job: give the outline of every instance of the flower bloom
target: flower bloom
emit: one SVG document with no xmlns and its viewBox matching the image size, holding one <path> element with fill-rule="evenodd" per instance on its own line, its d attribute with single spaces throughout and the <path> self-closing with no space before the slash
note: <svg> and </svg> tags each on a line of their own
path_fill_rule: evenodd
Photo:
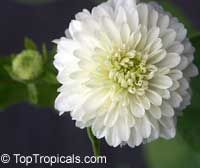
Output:
<svg viewBox="0 0 200 168">
<path fill-rule="evenodd" d="M 192 77 L 198 74 L 196 66 L 192 63 L 194 58 L 194 49 L 186 36 L 187 32 L 183 24 L 166 12 L 157 3 L 140 3 L 135 0 L 110 0 L 92 9 L 91 13 L 85 9 L 76 15 L 74 20 L 72 20 L 65 34 L 67 36 L 55 41 L 57 46 L 54 64 L 58 71 L 57 79 L 62 85 L 59 89 L 60 93 L 55 102 L 56 109 L 60 111 L 60 114 L 70 111 L 73 120 L 76 120 L 76 125 L 81 128 L 91 127 L 94 134 L 97 138 L 105 138 L 108 144 L 115 147 L 121 144 L 127 144 L 132 147 L 154 140 L 160 137 L 168 139 L 173 138 L 176 133 L 176 122 L 178 113 L 190 104 L 191 94 L 189 82 Z"/>
</svg>

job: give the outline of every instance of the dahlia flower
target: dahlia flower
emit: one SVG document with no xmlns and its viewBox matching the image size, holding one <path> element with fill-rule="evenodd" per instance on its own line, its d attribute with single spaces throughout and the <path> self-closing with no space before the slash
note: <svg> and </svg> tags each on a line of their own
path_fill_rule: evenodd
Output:
<svg viewBox="0 0 200 168">
<path fill-rule="evenodd" d="M 142 3 L 135 0 L 110 0 L 93 8 L 91 12 L 85 9 L 76 15 L 69 25 L 65 33 L 65 37 L 54 41 L 57 45 L 57 53 L 55 56 L 54 64 L 58 71 L 57 79 L 62 85 L 58 90 L 60 93 L 55 102 L 55 108 L 62 114 L 65 112 L 70 112 L 72 119 L 76 121 L 76 126 L 82 128 L 91 127 L 93 133 L 98 139 L 105 138 L 106 142 L 111 146 L 116 147 L 122 144 L 127 144 L 132 147 L 154 140 L 160 137 L 167 139 L 173 138 L 176 133 L 176 120 L 180 112 L 190 104 L 191 94 L 190 84 L 190 79 L 198 74 L 198 70 L 193 63 L 194 56 L 194 49 L 187 37 L 187 31 L 182 23 L 165 11 L 157 3 Z"/>
</svg>

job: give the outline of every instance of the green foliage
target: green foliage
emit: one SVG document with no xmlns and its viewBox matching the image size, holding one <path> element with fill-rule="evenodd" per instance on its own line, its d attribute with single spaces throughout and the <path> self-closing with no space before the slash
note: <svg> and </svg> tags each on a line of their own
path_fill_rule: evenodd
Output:
<svg viewBox="0 0 200 168">
<path fill-rule="evenodd" d="M 0 59 L 0 109 L 3 109 L 13 104 L 15 104 L 21 102 L 26 102 L 28 101 L 29 103 L 36 104 L 43 107 L 52 107 L 54 106 L 54 102 L 57 95 L 57 89 L 59 85 L 56 79 L 56 71 L 53 65 L 53 57 L 55 53 L 55 49 L 54 49 L 50 52 L 49 53 L 45 45 L 42 46 L 42 51 L 40 54 L 38 50 L 35 49 L 39 49 L 38 48 L 34 42 L 30 39 L 29 38 L 25 38 L 25 51 L 28 49 L 39 53 L 42 57 L 42 61 L 44 65 L 43 72 L 38 78 L 29 82 L 29 81 L 18 80 L 15 76 L 15 75 L 12 70 L 12 64 L 13 60 L 17 57 L 13 55 L 9 57 L 4 57 Z"/>
<path fill-rule="evenodd" d="M 200 123 L 199 125 L 200 117 L 200 107 L 199 103 L 200 97 L 200 76 L 199 76 L 194 79 L 193 79 L 191 84 L 193 93 L 192 98 L 192 104 L 184 111 L 184 115 L 183 116 L 179 118 L 178 125 L 178 129 L 180 133 L 184 139 L 193 149 L 194 150 L 200 152 Z M 197 35 L 191 39 L 192 42 L 194 47 L 196 48 L 195 61 L 196 64 L 199 68 L 200 64 L 200 35 Z"/>
<path fill-rule="evenodd" d="M 38 105 L 44 107 L 49 107 L 53 108 L 54 107 L 54 103 L 57 96 L 58 95 L 57 90 L 59 86 L 58 84 L 54 85 L 40 81 L 40 82 L 37 83 L 38 97 Z"/>
<path fill-rule="evenodd" d="M 42 54 L 44 63 L 46 63 L 48 60 L 48 52 L 47 48 L 45 44 L 43 44 L 42 47 Z"/>
<path fill-rule="evenodd" d="M 200 166 L 200 155 L 192 150 L 191 149 L 189 145 L 179 136 L 181 135 L 177 135 L 175 139 L 169 140 L 165 140 L 161 139 L 153 142 L 149 144 L 145 145 L 145 150 L 147 155 L 147 159 L 149 166 L 149 168 L 194 168 L 199 168 Z"/>
<path fill-rule="evenodd" d="M 100 142 L 100 140 L 95 137 L 93 133 L 91 128 L 89 126 L 87 129 L 87 133 L 89 138 L 92 145 L 94 155 L 96 156 L 100 156 L 101 151 L 100 150 L 100 145 L 101 147 Z"/>
<path fill-rule="evenodd" d="M 5 57 L 0 59 L 0 94 L 0 109 L 2 109 L 12 104 L 14 104 L 20 102 L 26 101 L 27 95 L 26 91 L 26 87 L 21 83 L 15 81 L 11 79 L 6 70 L 3 68 L 5 64 L 9 63 L 9 59 L 11 58 Z"/>
<path fill-rule="evenodd" d="M 27 84 L 27 85 L 29 100 L 32 104 L 37 104 L 38 102 L 38 92 L 35 84 L 34 83 L 31 83 Z"/>
<path fill-rule="evenodd" d="M 197 33 L 197 34 L 191 37 L 191 41 L 193 45 L 194 46 L 196 51 L 195 52 L 195 61 L 194 59 L 196 66 L 197 64 L 199 68 L 200 66 L 200 33 Z"/>
<path fill-rule="evenodd" d="M 27 37 L 25 37 L 24 41 L 24 45 L 25 49 L 36 50 L 37 50 L 37 47 L 34 41 L 31 39 Z"/>
</svg>

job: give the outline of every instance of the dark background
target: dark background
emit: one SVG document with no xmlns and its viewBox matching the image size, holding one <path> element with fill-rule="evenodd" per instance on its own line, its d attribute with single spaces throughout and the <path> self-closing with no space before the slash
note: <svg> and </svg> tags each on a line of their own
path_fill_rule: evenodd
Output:
<svg viewBox="0 0 200 168">
<path fill-rule="evenodd" d="M 11 154 L 15 153 L 28 154 L 38 153 L 43 154 L 59 154 L 70 155 L 72 154 L 84 156 L 88 155 L 92 155 L 90 143 L 89 142 L 85 131 L 75 127 L 74 123 L 68 115 L 66 115 L 59 117 L 55 111 L 48 109 L 39 109 L 24 103 L 23 104 L 15 105 L 0 113 L 0 153 L 6 153 Z M 23 48 L 23 40 L 25 36 L 32 38 L 39 45 L 44 42 L 50 47 L 52 46 L 51 41 L 64 35 L 64 31 L 75 14 L 83 8 L 91 9 L 95 4 L 95 0 L 58 0 L 49 4 L 35 5 L 29 5 L 15 2 L 14 0 L 0 0 L 0 55 L 8 55 L 14 52 L 20 52 Z M 103 152 L 107 157 L 108 164 L 103 166 L 109 168 L 147 168 L 142 146 L 134 149 L 126 147 L 114 149 L 109 147 L 103 142 Z M 200 29 L 200 24 L 199 19 L 200 15 L 199 11 L 200 7 L 199 6 L 200 2 L 196 0 L 176 0 L 175 2 L 180 6 L 188 17 L 192 20 L 193 24 L 196 28 Z M 16 167 L 13 162 L 12 164 L 0 166 L 0 168 Z M 75 167 L 75 165 L 65 166 L 64 167 Z M 79 167 L 83 167 L 80 164 Z M 88 164 L 87 167 L 91 167 Z M 33 165 L 29 167 L 34 167 Z"/>
</svg>

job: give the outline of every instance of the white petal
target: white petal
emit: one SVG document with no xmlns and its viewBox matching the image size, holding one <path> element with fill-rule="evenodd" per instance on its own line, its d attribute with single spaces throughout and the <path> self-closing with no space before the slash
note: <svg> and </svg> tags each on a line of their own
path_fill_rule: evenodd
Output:
<svg viewBox="0 0 200 168">
<path fill-rule="evenodd" d="M 132 31 L 132 32 L 136 32 L 137 28 L 138 30 L 139 22 L 139 18 L 137 10 L 131 10 L 131 11 L 127 13 L 128 24 L 129 24 Z"/>
<path fill-rule="evenodd" d="M 132 113 L 135 117 L 140 117 L 144 116 L 145 112 L 145 111 L 142 105 L 134 102 L 131 103 L 130 101 L 130 109 Z"/>
<path fill-rule="evenodd" d="M 162 36 L 162 41 L 164 49 L 165 48 L 167 48 L 175 41 L 176 37 L 176 32 L 172 29 L 166 29 L 168 30 L 164 32 Z"/>
<path fill-rule="evenodd" d="M 81 48 L 85 48 L 91 51 L 92 51 L 97 47 L 101 47 L 101 44 L 96 37 L 96 36 L 91 35 L 93 34 L 82 33 L 84 32 L 78 32 L 74 33 L 74 41 L 80 42 L 78 43 L 83 47 Z"/>
<path fill-rule="evenodd" d="M 110 51 L 112 49 L 113 45 L 112 43 L 113 43 L 112 39 L 109 38 L 105 32 L 99 31 L 97 32 L 95 32 L 95 36 L 101 44 L 106 51 Z M 96 50 L 98 48 L 95 48 L 95 52 Z"/>
<path fill-rule="evenodd" d="M 89 19 L 87 18 L 91 18 L 90 12 L 86 9 L 83 9 L 83 11 L 76 14 L 75 16 L 76 20 L 80 20 L 78 21 Z"/>
<path fill-rule="evenodd" d="M 145 4 L 139 4 L 137 7 L 138 12 L 139 16 L 139 20 L 141 25 L 147 27 L 148 23 L 148 6 Z"/>
<path fill-rule="evenodd" d="M 130 128 L 128 126 L 128 121 L 126 117 L 119 117 L 117 122 L 116 125 L 118 131 L 118 135 L 120 138 L 120 140 L 125 142 L 128 141 L 130 134 Z"/>
<path fill-rule="evenodd" d="M 62 113 L 64 112 L 68 112 L 73 110 L 76 104 L 76 102 L 79 103 L 79 96 L 77 95 L 70 95 L 70 96 L 63 93 L 60 93 L 58 97 L 56 98 L 55 103 L 55 109 L 56 109 Z"/>
<path fill-rule="evenodd" d="M 181 60 L 178 66 L 177 65 L 177 69 L 181 70 L 181 71 L 185 69 L 189 64 L 189 62 L 187 58 L 188 57 L 186 57 L 182 55 L 181 58 Z"/>
<path fill-rule="evenodd" d="M 183 77 L 183 73 L 181 71 L 177 70 L 174 69 L 173 71 L 172 69 L 168 75 L 169 76 L 174 80 L 178 80 L 182 78 Z"/>
<path fill-rule="evenodd" d="M 170 91 L 176 91 L 180 86 L 180 85 L 179 81 L 173 81 L 173 84 L 171 88 L 170 87 Z"/>
<path fill-rule="evenodd" d="M 151 123 L 152 131 L 155 130 L 157 130 L 158 134 L 159 132 L 159 125 L 158 120 L 151 115 L 152 114 L 147 113 L 147 115 L 146 115 L 150 123 Z"/>
<path fill-rule="evenodd" d="M 70 23 L 69 28 L 70 35 L 73 37 L 75 33 L 80 32 L 82 30 L 82 26 L 81 22 L 76 20 L 72 20 Z"/>
<path fill-rule="evenodd" d="M 169 46 L 171 47 L 167 48 L 168 53 L 169 52 L 175 53 L 173 52 L 180 54 L 182 54 L 184 50 L 184 46 L 179 42 L 176 41 L 172 43 L 173 44 Z"/>
<path fill-rule="evenodd" d="M 148 33 L 148 36 L 147 43 L 149 43 L 153 41 L 157 38 L 159 37 L 160 29 L 156 27 L 152 28 L 151 28 Z"/>
<path fill-rule="evenodd" d="M 171 106 L 170 104 L 165 101 L 164 100 L 161 106 L 162 115 L 166 116 L 167 117 L 173 117 L 174 115 L 174 110 Z"/>
<path fill-rule="evenodd" d="M 114 128 L 107 128 L 106 130 L 106 134 L 105 138 L 107 142 L 110 146 L 117 147 L 121 142 L 119 137 L 118 134 L 116 127 L 112 127 Z"/>
<path fill-rule="evenodd" d="M 92 130 L 95 136 L 100 139 L 101 137 L 102 139 L 105 135 L 105 128 L 103 124 L 102 125 L 102 121 L 104 117 L 105 116 L 101 117 L 96 117 L 96 118 L 92 126 Z"/>
<path fill-rule="evenodd" d="M 190 87 L 189 82 L 186 78 L 182 78 L 180 81 L 179 79 L 180 85 L 179 89 L 180 93 L 185 91 L 186 90 Z"/>
<path fill-rule="evenodd" d="M 160 53 L 160 49 L 161 49 L 163 45 L 162 46 L 162 42 L 160 38 L 157 38 L 151 46 L 150 51 L 151 55 L 155 55 L 158 54 L 159 51 Z M 156 54 L 152 54 L 152 53 L 156 53 Z"/>
<path fill-rule="evenodd" d="M 174 108 L 178 108 L 183 100 L 183 98 L 176 92 L 171 92 L 171 99 L 170 97 L 169 102 Z"/>
<path fill-rule="evenodd" d="M 155 92 L 151 90 L 147 90 L 146 93 L 146 95 L 152 104 L 156 106 L 160 106 L 162 103 L 162 99 L 160 95 Z"/>
<path fill-rule="evenodd" d="M 160 15 L 162 14 L 159 15 L 158 26 L 160 27 L 161 31 L 164 31 L 169 25 L 169 16 L 165 15 Z"/>
<path fill-rule="evenodd" d="M 164 117 L 164 116 L 159 120 L 161 124 L 161 125 L 167 129 L 170 129 L 174 127 L 174 123 L 173 119 L 169 117 Z"/>
<path fill-rule="evenodd" d="M 198 70 L 197 66 L 196 66 L 193 64 L 192 64 L 184 70 L 184 75 L 187 77 L 194 77 L 198 75 L 199 74 L 199 70 Z"/>
<path fill-rule="evenodd" d="M 194 54 L 195 49 L 192 45 L 190 41 L 187 39 L 186 39 L 182 42 L 184 45 L 184 54 Z"/>
<path fill-rule="evenodd" d="M 100 25 L 97 21 L 92 18 L 88 19 L 87 19 L 80 23 L 82 23 L 82 29 L 83 29 L 82 33 L 89 34 L 95 36 L 95 34 L 97 31 L 101 31 L 101 29 Z"/>
<path fill-rule="evenodd" d="M 142 37 L 138 45 L 136 50 L 140 50 L 138 51 L 143 50 L 144 50 L 144 49 L 146 45 L 148 35 L 147 30 L 147 28 L 143 26 L 142 28 L 141 26 L 141 33 Z"/>
<path fill-rule="evenodd" d="M 150 85 L 161 89 L 167 89 L 171 87 L 173 83 L 172 82 L 171 78 L 165 75 L 157 75 L 152 79 L 150 81 Z"/>
<path fill-rule="evenodd" d="M 151 106 L 150 110 L 149 110 L 152 116 L 157 119 L 160 119 L 162 115 L 160 107 L 152 105 Z"/>
<path fill-rule="evenodd" d="M 117 121 L 120 113 L 122 112 L 121 109 L 118 104 L 113 103 L 110 107 L 106 113 L 106 115 L 104 121 L 104 125 L 108 127 L 112 127 Z"/>
<path fill-rule="evenodd" d="M 135 115 L 134 117 L 130 111 L 129 110 L 127 114 L 126 112 L 127 116 L 127 121 L 129 128 L 133 127 L 135 124 Z"/>
<path fill-rule="evenodd" d="M 93 92 L 89 93 L 87 97 L 86 97 L 82 106 L 83 109 L 88 112 L 89 111 L 95 111 L 99 109 L 102 105 L 103 104 L 104 104 L 107 99 L 109 95 L 107 91 L 102 89 L 97 89 L 99 90 L 94 90 Z"/>
<path fill-rule="evenodd" d="M 146 116 L 142 118 L 140 123 L 140 127 L 142 134 L 144 138 L 148 138 L 150 136 L 151 132 L 151 125 L 149 121 Z"/>
<path fill-rule="evenodd" d="M 166 51 L 164 50 L 160 50 L 160 52 L 156 53 L 158 54 L 153 55 L 148 59 L 148 63 L 153 64 L 155 64 L 163 60 L 166 56 Z"/>
<path fill-rule="evenodd" d="M 58 43 L 57 46 L 57 53 L 54 58 L 54 66 L 60 71 L 61 71 L 65 68 L 67 68 L 69 71 L 70 72 L 77 68 L 76 64 L 78 60 L 75 56 L 74 58 L 73 52 L 79 47 L 78 43 L 72 40 L 67 39 L 65 38 L 61 38 Z M 69 66 L 66 66 L 67 65 Z"/>
<path fill-rule="evenodd" d="M 94 7 L 92 10 L 92 16 L 96 19 L 103 17 L 110 17 L 110 13 L 107 9 L 106 11 L 106 8 L 101 6 L 96 6 L 98 7 Z"/>
<path fill-rule="evenodd" d="M 165 89 L 153 88 L 151 89 L 153 90 L 159 94 L 163 99 L 169 99 L 170 98 L 170 94 L 169 90 Z"/>
<path fill-rule="evenodd" d="M 181 59 L 179 55 L 175 53 L 168 53 L 165 58 L 166 59 L 161 60 L 163 61 L 158 63 L 158 64 L 160 67 L 164 67 L 173 68 L 175 67 L 180 63 Z"/>
<path fill-rule="evenodd" d="M 118 26 L 120 26 L 125 23 L 127 23 L 127 18 L 126 13 L 124 9 L 125 8 L 119 7 L 116 12 L 117 14 L 116 15 L 115 22 L 116 22 Z"/>
<path fill-rule="evenodd" d="M 119 46 L 121 41 L 120 34 L 120 33 L 114 22 L 110 19 L 111 18 L 106 17 L 104 18 L 103 19 L 104 31 L 106 32 L 111 41 L 114 41 Z"/>
<path fill-rule="evenodd" d="M 131 32 L 128 24 L 123 24 L 121 28 L 121 38 L 124 44 L 125 43 L 126 44 L 128 42 L 130 35 Z"/>
<path fill-rule="evenodd" d="M 169 129 L 168 129 L 164 127 L 160 127 L 160 137 L 164 138 L 165 139 L 170 139 L 174 138 L 176 134 L 176 130 L 175 127 L 173 127 Z"/>
<path fill-rule="evenodd" d="M 116 8 L 123 7 L 127 10 L 128 10 L 132 9 L 136 7 L 136 0 L 125 0 L 127 1 L 121 0 L 111 0 L 111 4 L 114 8 L 118 9 Z"/>
<path fill-rule="evenodd" d="M 132 147 L 139 146 L 142 142 L 143 139 L 141 135 L 141 132 L 136 126 L 132 128 L 131 131 L 130 137 L 128 143 L 128 145 Z"/>
<path fill-rule="evenodd" d="M 128 44 L 130 48 L 135 49 L 138 45 L 141 40 L 142 36 L 140 32 L 134 32 L 136 33 L 132 33 L 130 39 L 129 43 L 131 44 Z"/>
<path fill-rule="evenodd" d="M 176 31 L 177 34 L 176 39 L 176 40 L 181 42 L 185 39 L 187 34 L 187 30 L 185 29 L 183 24 L 181 23 L 177 23 L 170 26 L 171 27 Z"/>
<path fill-rule="evenodd" d="M 149 99 L 145 96 L 140 96 L 139 99 L 141 103 L 144 107 L 147 111 L 149 109 L 151 104 L 150 103 Z"/>
<path fill-rule="evenodd" d="M 150 28 L 158 26 L 157 25 L 158 20 L 158 16 L 159 16 L 157 11 L 152 8 L 149 12 L 149 16 L 148 20 L 149 18 L 148 27 Z"/>
</svg>

